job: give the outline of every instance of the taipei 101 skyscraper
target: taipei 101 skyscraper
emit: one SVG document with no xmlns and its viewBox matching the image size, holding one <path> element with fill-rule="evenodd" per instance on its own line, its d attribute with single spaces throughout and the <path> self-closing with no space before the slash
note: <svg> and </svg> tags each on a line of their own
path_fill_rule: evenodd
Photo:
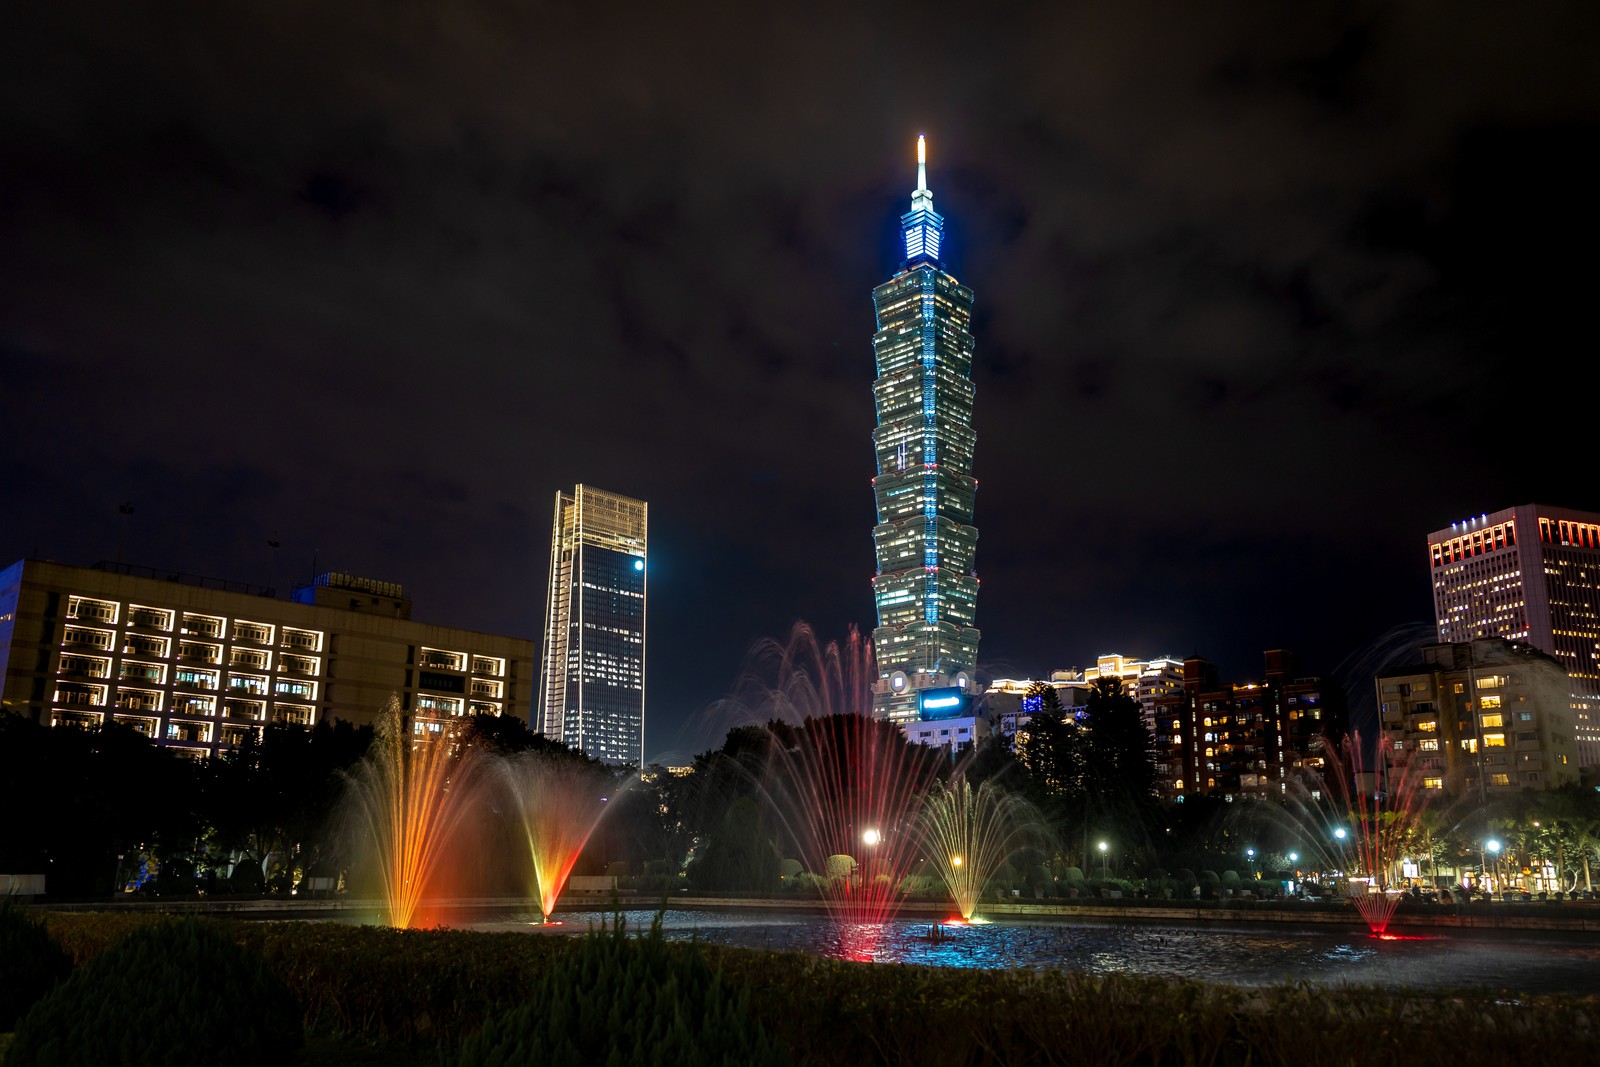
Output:
<svg viewBox="0 0 1600 1067">
<path fill-rule="evenodd" d="M 974 623 L 978 582 L 974 570 L 977 530 L 972 524 L 976 486 L 972 471 L 975 436 L 972 427 L 974 388 L 970 379 L 974 343 L 969 328 L 974 293 L 939 266 L 943 219 L 935 210 L 927 184 L 925 139 L 918 137 L 918 185 L 901 223 L 906 258 L 900 271 L 873 291 L 877 328 L 873 341 L 878 376 L 873 385 L 877 422 L 873 435 L 877 472 L 873 480 L 878 522 L 874 529 L 877 569 L 873 584 L 878 620 L 873 636 L 878 675 L 874 685 L 873 715 L 896 723 L 965 715 L 972 690 L 979 635 Z"/>
</svg>

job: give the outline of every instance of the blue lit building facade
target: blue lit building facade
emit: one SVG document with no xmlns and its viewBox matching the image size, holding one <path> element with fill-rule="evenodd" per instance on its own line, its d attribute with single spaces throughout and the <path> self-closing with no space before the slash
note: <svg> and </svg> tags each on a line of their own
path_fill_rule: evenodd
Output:
<svg viewBox="0 0 1600 1067">
<path fill-rule="evenodd" d="M 553 530 L 542 671 L 539 727 L 546 736 L 610 765 L 642 767 L 645 682 L 647 503 L 579 484 L 572 493 L 557 493 Z"/>
<path fill-rule="evenodd" d="M 974 452 L 971 311 L 974 294 L 939 266 L 944 224 L 926 184 L 925 142 L 918 138 L 918 186 L 901 221 L 906 259 L 900 271 L 873 291 L 877 328 L 873 341 L 878 376 L 873 385 L 877 422 L 873 435 L 877 472 L 874 483 L 878 522 L 874 529 L 877 569 L 873 582 L 878 621 L 873 637 L 878 674 L 874 687 L 873 715 L 898 723 L 963 714 L 972 690 L 979 635 L 974 623 L 978 582 L 974 570 L 977 530 L 972 523 L 976 482 L 972 474 Z"/>
</svg>

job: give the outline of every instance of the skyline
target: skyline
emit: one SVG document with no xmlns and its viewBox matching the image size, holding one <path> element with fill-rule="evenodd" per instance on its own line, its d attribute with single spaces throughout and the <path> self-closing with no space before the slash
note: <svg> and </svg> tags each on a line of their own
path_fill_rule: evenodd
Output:
<svg viewBox="0 0 1600 1067">
<path fill-rule="evenodd" d="M 1600 122 L 1600 92 L 1585 68 L 1598 14 L 1579 3 L 1513 13 L 1415 2 L 1376 9 L 1003 11 L 988 25 L 826 9 L 801 22 L 782 12 L 703 6 L 697 18 L 494 9 L 129 7 L 113 13 L 66 4 L 0 14 L 0 394 L 6 402 L 9 462 L 0 486 L 0 566 L 31 555 L 82 565 L 106 558 L 277 586 L 330 568 L 405 584 L 423 620 L 540 640 L 549 496 L 581 481 L 652 504 L 648 758 L 679 746 L 672 728 L 732 689 L 746 649 L 804 619 L 825 639 L 872 630 L 872 288 L 895 269 L 910 143 L 928 134 L 953 272 L 973 288 L 983 676 L 1089 665 L 1097 654 L 1207 656 L 1227 678 L 1255 676 L 1265 647 L 1286 647 L 1321 674 L 1398 624 L 1432 622 L 1426 535 L 1454 521 L 1529 502 L 1600 511 L 1593 489 L 1593 373 L 1570 369 L 1593 271 L 1582 257 L 1600 232 L 1583 158 Z"/>
</svg>

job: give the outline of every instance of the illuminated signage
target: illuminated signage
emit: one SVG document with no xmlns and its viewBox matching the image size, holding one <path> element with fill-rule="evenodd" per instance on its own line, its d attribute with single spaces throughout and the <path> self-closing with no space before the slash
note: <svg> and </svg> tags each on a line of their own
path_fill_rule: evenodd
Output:
<svg viewBox="0 0 1600 1067">
<path fill-rule="evenodd" d="M 922 718 L 942 718 L 956 716 L 962 714 L 968 704 L 968 695 L 959 687 L 943 687 L 924 690 L 918 694 L 918 709 Z"/>
</svg>

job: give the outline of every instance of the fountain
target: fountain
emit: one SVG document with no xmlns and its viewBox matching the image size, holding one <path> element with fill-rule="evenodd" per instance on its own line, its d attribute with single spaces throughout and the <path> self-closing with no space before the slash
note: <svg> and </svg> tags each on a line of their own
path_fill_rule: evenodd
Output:
<svg viewBox="0 0 1600 1067">
<path fill-rule="evenodd" d="M 1283 811 L 1291 820 L 1295 830 L 1307 836 L 1303 844 L 1323 863 L 1324 869 L 1343 875 L 1357 910 L 1374 936 L 1385 936 L 1401 896 L 1392 885 L 1402 857 L 1412 850 L 1431 797 L 1423 785 L 1423 773 L 1420 761 L 1396 757 L 1388 739 L 1380 739 L 1375 746 L 1374 768 L 1368 771 L 1361 738 L 1358 732 L 1337 743 L 1323 737 L 1318 751 L 1324 763 L 1318 786 L 1296 783 Z"/>
<path fill-rule="evenodd" d="M 459 745 L 459 731 L 454 724 L 415 734 L 395 697 L 391 696 L 379 716 L 370 752 L 348 777 L 351 808 L 372 850 L 389 924 L 398 928 L 412 927 L 425 896 L 438 896 L 450 868 L 444 863 L 453 838 L 477 793 L 482 760 L 471 747 Z"/>
<path fill-rule="evenodd" d="M 985 781 L 975 788 L 961 775 L 948 786 L 936 781 L 926 797 L 922 812 L 923 835 L 934 864 L 956 903 L 962 922 L 982 921 L 974 918 L 977 905 L 996 872 L 1029 843 L 1038 824 L 1037 812 L 1022 797 L 1002 791 L 993 781 Z"/>
<path fill-rule="evenodd" d="M 557 902 L 579 857 L 614 795 L 616 783 L 603 769 L 577 754 L 528 751 L 510 757 L 501 763 L 502 779 L 512 796 L 532 866 L 534 889 L 545 923 L 550 925 Z"/>
<path fill-rule="evenodd" d="M 766 642 L 757 647 L 755 659 L 771 671 L 746 670 L 737 701 L 753 717 L 769 719 L 772 742 L 766 766 L 767 793 L 787 831 L 787 839 L 806 870 L 821 876 L 822 897 L 850 956 L 868 956 L 883 924 L 897 913 L 902 897 L 902 884 L 921 850 L 917 819 L 920 800 L 942 764 L 942 754 L 907 743 L 898 727 L 868 717 L 874 669 L 870 643 L 852 629 L 843 649 L 837 643 L 820 644 L 808 627 L 798 623 L 787 643 Z"/>
</svg>

